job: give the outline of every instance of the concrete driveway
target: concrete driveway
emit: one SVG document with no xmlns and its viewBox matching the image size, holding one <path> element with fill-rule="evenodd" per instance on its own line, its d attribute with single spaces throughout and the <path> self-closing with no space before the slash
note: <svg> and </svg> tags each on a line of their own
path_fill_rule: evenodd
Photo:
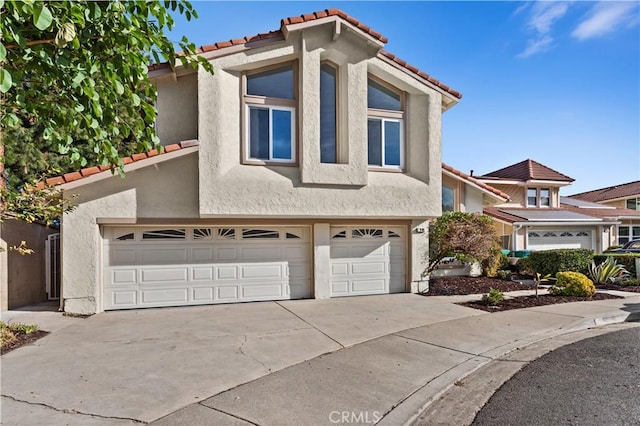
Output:
<svg viewBox="0 0 640 426">
<path fill-rule="evenodd" d="M 307 300 L 109 312 L 82 319 L 63 317 L 59 314 L 13 316 L 13 320 L 39 322 L 42 329 L 55 331 L 32 345 L 20 348 L 2 356 L 2 424 L 130 424 L 152 421 L 194 403 L 271 373 L 333 351 L 406 329 L 477 315 L 487 315 L 480 311 L 462 307 L 440 298 L 428 298 L 412 294 L 398 294 L 323 300 Z"/>
</svg>

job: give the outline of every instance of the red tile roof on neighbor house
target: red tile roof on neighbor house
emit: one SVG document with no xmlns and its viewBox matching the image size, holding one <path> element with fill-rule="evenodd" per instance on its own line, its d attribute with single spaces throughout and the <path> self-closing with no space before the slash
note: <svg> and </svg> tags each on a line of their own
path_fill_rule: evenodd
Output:
<svg viewBox="0 0 640 426">
<path fill-rule="evenodd" d="M 499 197 L 504 199 L 505 201 L 510 199 L 509 195 L 491 186 L 479 181 L 475 178 L 446 164 L 442 162 L 442 168 L 457 176 L 458 176 L 480 187 L 485 190 L 490 192 Z"/>
<path fill-rule="evenodd" d="M 45 182 L 40 182 L 37 187 L 53 186 L 71 182 L 97 174 L 103 172 L 111 171 L 111 165 L 103 165 L 98 166 L 88 167 L 76 172 L 72 172 L 56 177 L 47 178 Z M 199 145 L 198 140 L 186 140 L 188 141 L 183 141 L 178 144 L 173 144 L 161 147 L 160 152 L 156 149 L 143 153 L 134 154 L 128 157 L 123 157 L 122 160 L 125 166 L 126 165 L 150 158 L 162 155 L 164 154 Z"/>
<path fill-rule="evenodd" d="M 199 54 L 218 50 L 234 46 L 245 45 L 249 45 L 253 42 L 268 40 L 279 41 L 284 39 L 282 28 L 291 25 L 303 23 L 330 17 L 339 17 L 355 27 L 367 35 L 372 37 L 382 43 L 386 43 L 388 39 L 373 29 L 347 14 L 343 11 L 338 9 L 326 9 L 311 13 L 282 19 L 280 29 L 254 35 L 218 42 L 198 48 L 196 52 Z M 462 99 L 462 94 L 458 91 L 439 81 L 428 74 L 411 65 L 389 52 L 381 50 L 379 54 L 433 84 L 458 99 Z M 168 63 L 162 63 L 149 66 L 150 71 L 162 69 L 170 67 Z"/>
<path fill-rule="evenodd" d="M 506 167 L 486 174 L 478 177 L 481 179 L 500 179 L 524 181 L 535 180 L 544 180 L 564 182 L 573 182 L 574 179 L 554 170 L 535 161 L 530 159 L 528 159 L 523 161 Z"/>
<path fill-rule="evenodd" d="M 570 196 L 568 197 L 591 202 L 598 202 L 634 197 L 640 197 L 640 180 L 599 189 L 576 194 Z"/>
</svg>

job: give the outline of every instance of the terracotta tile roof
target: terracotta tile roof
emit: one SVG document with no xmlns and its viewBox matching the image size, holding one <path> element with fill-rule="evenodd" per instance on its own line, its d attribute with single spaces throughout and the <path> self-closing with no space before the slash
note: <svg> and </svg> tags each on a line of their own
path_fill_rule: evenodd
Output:
<svg viewBox="0 0 640 426">
<path fill-rule="evenodd" d="M 535 161 L 530 159 L 528 159 L 523 161 L 483 175 L 479 178 L 492 178 L 523 181 L 534 180 L 546 180 L 564 182 L 573 182 L 574 179 L 554 170 Z"/>
<path fill-rule="evenodd" d="M 458 176 L 465 180 L 469 181 L 485 190 L 490 192 L 499 197 L 504 199 L 505 201 L 510 199 L 509 195 L 491 186 L 479 181 L 475 178 L 446 164 L 442 162 L 442 168 L 457 176 Z"/>
<path fill-rule="evenodd" d="M 199 47 L 195 52 L 199 54 L 218 50 L 234 46 L 244 45 L 248 45 L 255 41 L 268 40 L 279 41 L 284 39 L 282 27 L 289 25 L 297 24 L 335 16 L 339 17 L 357 28 L 364 33 L 383 43 L 388 42 L 387 38 L 363 23 L 347 14 L 343 11 L 338 9 L 327 9 L 307 14 L 285 18 L 281 20 L 281 29 L 249 36 L 217 42 L 212 44 Z M 462 99 L 462 94 L 424 72 L 413 66 L 389 52 L 381 50 L 379 54 L 433 84 L 458 99 Z M 169 68 L 168 63 L 149 65 L 149 71 Z"/>
<path fill-rule="evenodd" d="M 599 202 L 637 196 L 640 197 L 640 180 L 600 189 L 579 193 L 568 197 L 591 202 Z"/>
<path fill-rule="evenodd" d="M 39 182 L 37 186 L 40 188 L 47 186 L 53 186 L 71 182 L 81 179 L 103 172 L 110 171 L 111 169 L 109 165 L 102 165 L 100 166 L 96 166 L 88 167 L 76 172 L 71 172 L 60 176 L 48 178 L 43 182 Z M 182 149 L 199 145 L 198 140 L 186 140 L 188 141 L 183 141 L 178 144 L 174 144 L 161 147 L 160 153 L 155 149 L 145 153 L 134 154 L 129 157 L 123 157 L 122 160 L 125 165 L 129 164 Z"/>
<path fill-rule="evenodd" d="M 585 214 L 591 216 L 598 217 L 604 219 L 609 219 L 616 220 L 623 217 L 626 218 L 632 218 L 640 220 L 640 211 L 623 208 L 613 208 L 609 209 L 601 208 L 582 208 L 565 204 L 561 204 L 563 208 L 579 213 Z"/>
<path fill-rule="evenodd" d="M 524 220 L 524 218 L 507 213 L 503 211 L 496 207 L 483 207 L 483 213 L 490 216 L 508 223 L 518 222 Z"/>
</svg>

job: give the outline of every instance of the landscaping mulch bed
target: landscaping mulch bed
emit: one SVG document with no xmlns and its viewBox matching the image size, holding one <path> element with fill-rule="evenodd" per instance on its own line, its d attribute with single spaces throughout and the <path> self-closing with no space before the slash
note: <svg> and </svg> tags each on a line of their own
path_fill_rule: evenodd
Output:
<svg viewBox="0 0 640 426">
<path fill-rule="evenodd" d="M 49 334 L 49 332 L 41 330 L 36 331 L 28 334 L 22 333 L 16 333 L 16 338 L 10 342 L 3 342 L 0 351 L 0 356 L 15 349 L 22 346 L 27 345 Z"/>
<path fill-rule="evenodd" d="M 640 286 L 621 286 L 613 284 L 607 284 L 605 285 L 596 285 L 597 290 L 598 289 L 605 290 L 616 290 L 620 291 L 631 292 L 640 293 Z"/>
<path fill-rule="evenodd" d="M 522 290 L 531 290 L 532 286 L 512 281 L 486 277 L 469 277 L 461 276 L 459 277 L 441 277 L 431 278 L 429 282 L 429 291 L 423 295 L 428 296 L 438 296 L 463 295 L 488 293 L 491 288 L 499 290 L 503 292 Z"/>
<path fill-rule="evenodd" d="M 489 312 L 496 312 L 514 309 L 526 308 L 564 303 L 601 300 L 621 298 L 622 297 L 604 293 L 596 293 L 593 297 L 561 296 L 556 296 L 547 294 L 536 297 L 535 295 L 527 296 L 523 296 L 506 299 L 495 306 L 488 305 L 480 300 L 460 303 L 460 305 Z"/>
<path fill-rule="evenodd" d="M 531 285 L 521 284 L 517 282 L 486 277 L 439 277 L 430 279 L 429 290 L 424 296 L 442 296 L 480 294 L 488 293 L 492 288 L 505 292 L 534 289 Z M 489 312 L 498 312 L 507 310 L 574 302 L 613 299 L 621 297 L 604 293 L 598 293 L 590 298 L 585 297 L 542 295 L 523 296 L 505 299 L 496 306 L 491 306 L 481 301 L 479 296 L 477 301 L 459 303 L 460 305 Z M 600 289 L 640 292 L 640 286 L 627 286 L 607 285 L 596 287 Z"/>
</svg>

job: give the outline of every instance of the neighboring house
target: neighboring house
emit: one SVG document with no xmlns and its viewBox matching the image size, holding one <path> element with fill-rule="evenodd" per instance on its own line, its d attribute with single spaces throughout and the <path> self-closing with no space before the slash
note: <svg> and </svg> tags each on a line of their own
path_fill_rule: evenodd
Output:
<svg viewBox="0 0 640 426">
<path fill-rule="evenodd" d="M 496 219 L 496 225 L 502 237 L 503 248 L 516 251 L 525 250 L 539 250 L 563 248 L 585 248 L 600 252 L 615 243 L 615 230 L 621 219 L 630 213 L 625 209 L 612 209 L 607 211 L 595 209 L 591 206 L 568 202 L 559 195 L 560 188 L 571 184 L 574 179 L 532 160 L 528 159 L 516 164 L 477 177 L 478 180 L 508 194 L 510 198 L 509 202 L 485 208 L 484 212 Z"/>
<path fill-rule="evenodd" d="M 429 221 L 441 214 L 442 167 L 441 162 L 441 114 L 459 101 L 461 94 L 382 49 L 388 39 L 339 10 L 328 10 L 282 20 L 280 30 L 205 46 L 199 52 L 213 63 L 215 74 L 164 65 L 151 67 L 150 75 L 158 87 L 158 131 L 164 151 L 138 154 L 126 159 L 126 179 L 114 176 L 104 167 L 94 167 L 47 181 L 60 185 L 66 195 L 77 194 L 75 210 L 62 218 L 62 298 L 65 312 L 90 313 L 118 309 L 308 298 L 323 298 L 414 291 L 424 288 Z M 469 183 L 474 191 L 482 185 Z"/>
<path fill-rule="evenodd" d="M 622 184 L 572 195 L 569 198 L 586 202 L 597 203 L 601 205 L 631 210 L 632 211 L 640 212 L 640 180 Z M 633 239 L 640 239 L 640 219 L 630 211 L 626 216 L 620 216 L 621 223 L 617 227 L 616 235 L 617 243 L 621 245 Z"/>
</svg>

